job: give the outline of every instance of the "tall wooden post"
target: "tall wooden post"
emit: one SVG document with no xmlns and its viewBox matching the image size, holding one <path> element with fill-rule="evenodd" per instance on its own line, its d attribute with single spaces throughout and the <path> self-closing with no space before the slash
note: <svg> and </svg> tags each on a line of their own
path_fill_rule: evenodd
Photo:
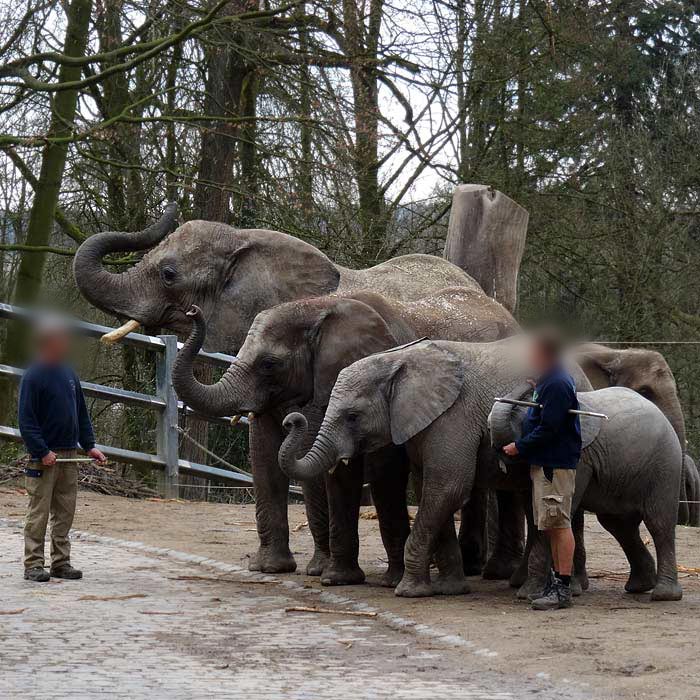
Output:
<svg viewBox="0 0 700 700">
<path fill-rule="evenodd" d="M 513 313 L 517 305 L 518 273 L 524 250 L 529 215 L 526 210 L 506 195 L 485 185 L 466 184 L 456 187 L 453 197 L 444 257 L 464 270 L 476 280 L 488 295 L 495 299 Z"/>
</svg>

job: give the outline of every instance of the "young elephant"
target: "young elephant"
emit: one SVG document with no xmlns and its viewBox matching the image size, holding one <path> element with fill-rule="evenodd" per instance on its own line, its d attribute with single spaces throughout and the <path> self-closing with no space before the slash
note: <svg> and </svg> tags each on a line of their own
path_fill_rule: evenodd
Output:
<svg viewBox="0 0 700 700">
<path fill-rule="evenodd" d="M 469 497 L 476 479 L 494 468 L 494 451 L 490 448 L 487 422 L 495 396 L 508 394 L 528 375 L 522 337 L 494 343 L 478 344 L 427 341 L 362 359 L 341 372 L 333 390 L 325 418 L 313 446 L 302 459 L 295 458 L 307 427 L 304 417 L 298 413 L 287 416 L 285 426 L 290 432 L 279 453 L 280 467 L 295 478 L 312 478 L 363 451 L 377 449 L 390 443 L 405 444 L 414 467 L 422 476 L 422 490 L 419 510 L 405 549 L 405 572 L 395 594 L 408 597 L 461 593 L 467 591 L 452 515 Z M 653 588 L 653 600 L 678 600 L 682 594 L 677 579 L 675 553 L 675 526 L 682 455 L 676 435 L 661 411 L 645 399 L 628 389 L 613 388 L 585 394 L 588 407 L 608 415 L 593 443 L 585 449 L 578 470 L 574 510 L 580 506 L 601 514 L 601 521 L 620 542 L 632 566 L 628 589 L 637 592 Z M 638 524 L 643 520 L 654 540 L 658 558 L 658 575 L 638 533 Z M 440 575 L 431 583 L 429 568 L 434 556 Z"/>
<path fill-rule="evenodd" d="M 253 412 L 256 417 L 273 412 L 277 417 L 277 427 L 292 407 L 302 411 L 312 425 L 307 439 L 314 440 L 339 371 L 361 358 L 416 339 L 427 333 L 450 339 L 492 340 L 518 330 L 511 316 L 493 300 L 460 288 L 448 288 L 415 303 L 399 303 L 365 291 L 353 295 L 316 297 L 283 304 L 258 314 L 236 359 L 218 384 L 202 385 L 193 376 L 192 363 L 203 342 L 206 329 L 202 313 L 195 306 L 191 312 L 193 331 L 174 364 L 173 381 L 178 394 L 188 405 L 202 412 L 222 414 Z M 363 479 L 370 482 L 390 567 L 380 583 L 394 587 L 403 575 L 403 550 L 409 527 L 405 498 L 408 469 L 404 449 L 391 446 L 359 458 L 357 467 L 324 476 L 329 505 L 330 559 L 323 568 L 320 581 L 325 585 L 361 584 L 366 577 L 359 565 L 358 515 Z M 501 541 L 516 539 L 506 526 Z M 281 430 L 276 452 L 284 437 Z"/>
</svg>

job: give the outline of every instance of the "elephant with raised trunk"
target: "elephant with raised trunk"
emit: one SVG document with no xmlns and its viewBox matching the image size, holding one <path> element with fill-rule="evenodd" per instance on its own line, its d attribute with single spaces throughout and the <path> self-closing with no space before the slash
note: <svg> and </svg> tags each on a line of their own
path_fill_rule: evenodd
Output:
<svg viewBox="0 0 700 700">
<path fill-rule="evenodd" d="M 517 332 L 517 324 L 502 306 L 482 293 L 463 288 L 450 288 L 416 302 L 396 302 L 366 291 L 347 296 L 334 295 L 289 302 L 258 314 L 235 361 L 217 384 L 203 385 L 193 376 L 192 363 L 203 342 L 205 331 L 204 317 L 196 307 L 192 310 L 193 332 L 177 358 L 173 371 L 173 383 L 180 398 L 197 411 L 222 415 L 252 412 L 256 415 L 271 413 L 281 419 L 292 409 L 301 410 L 314 427 L 306 436 L 311 442 L 322 419 L 338 373 L 356 360 L 427 335 L 446 339 L 488 341 Z M 321 580 L 324 585 L 361 584 L 366 579 L 358 561 L 359 544 L 357 522 L 363 477 L 370 482 L 390 567 L 381 582 L 394 588 L 403 573 L 403 550 L 409 527 L 405 502 L 406 472 L 404 450 L 389 446 L 358 460 L 361 464 L 325 475 L 330 517 L 330 563 L 323 571 Z M 517 521 L 505 508 L 493 560 L 505 560 L 513 566 L 520 562 L 522 534 Z"/>
<path fill-rule="evenodd" d="M 678 524 L 700 527 L 700 476 L 693 460 L 686 452 L 687 447 L 685 421 L 675 379 L 671 369 L 661 353 L 644 348 L 628 348 L 618 349 L 587 342 L 574 348 L 574 357 L 586 374 L 594 388 L 621 386 L 633 389 L 659 407 L 674 428 L 684 452 L 683 472 L 681 482 Z"/>
<path fill-rule="evenodd" d="M 494 343 L 478 344 L 425 341 L 362 359 L 341 372 L 332 393 L 323 423 L 310 450 L 301 459 L 297 456 L 306 431 L 306 419 L 299 412 L 288 415 L 284 423 L 289 432 L 278 455 L 281 468 L 296 479 L 313 479 L 365 450 L 375 450 L 392 443 L 405 445 L 412 463 L 422 479 L 420 506 L 405 549 L 405 572 L 395 594 L 410 597 L 468 592 L 452 515 L 468 499 L 475 482 L 493 472 L 496 453 L 491 449 L 488 424 L 494 396 L 503 396 L 514 390 L 529 374 L 523 337 Z M 682 454 L 672 426 L 657 407 L 631 390 L 614 388 L 578 395 L 587 409 L 609 415 L 593 441 L 584 450 L 578 467 L 574 509 L 581 507 L 602 515 L 601 522 L 619 541 L 632 566 L 626 589 L 634 593 L 653 589 L 652 600 L 679 600 L 682 594 L 677 578 L 675 551 L 675 527 Z M 643 520 L 651 534 L 657 551 L 658 569 L 639 536 L 639 523 Z M 434 559 L 439 571 L 436 581 L 431 581 L 430 566 Z M 529 479 L 526 468 L 513 478 Z"/>
<path fill-rule="evenodd" d="M 92 236 L 80 246 L 73 263 L 76 282 L 83 295 L 98 308 L 150 327 L 163 327 L 186 335 L 192 324 L 185 312 L 194 304 L 200 307 L 207 324 L 206 350 L 235 353 L 240 347 L 257 313 L 287 301 L 339 292 L 346 293 L 369 289 L 396 300 L 417 300 L 447 287 L 463 287 L 483 295 L 475 281 L 459 268 L 444 259 L 425 255 L 405 255 L 364 270 L 352 270 L 333 263 L 326 255 L 308 243 L 277 231 L 237 229 L 223 224 L 204 221 L 191 221 L 178 226 L 176 206 L 169 204 L 160 220 L 148 229 L 135 233 L 106 232 Z M 257 555 L 251 559 L 251 568 L 271 572 L 292 571 L 297 567 L 288 545 L 287 478 L 277 467 L 276 456 L 283 437 L 276 416 L 264 414 L 253 420 L 250 430 L 250 454 L 256 493 L 256 514 L 260 545 Z M 315 553 L 307 571 L 319 575 L 329 555 L 327 505 L 323 479 L 304 484 L 304 495 L 315 546 Z M 140 251 L 152 248 L 135 266 L 118 275 L 104 268 L 102 257 L 119 251 Z"/>
</svg>

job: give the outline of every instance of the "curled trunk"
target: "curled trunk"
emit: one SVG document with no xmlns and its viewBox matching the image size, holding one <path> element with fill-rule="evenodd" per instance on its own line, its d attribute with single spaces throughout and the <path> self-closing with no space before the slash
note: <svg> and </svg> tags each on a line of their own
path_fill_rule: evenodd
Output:
<svg viewBox="0 0 700 700">
<path fill-rule="evenodd" d="M 283 425 L 289 432 L 282 445 L 279 452 L 279 467 L 291 478 L 302 481 L 313 479 L 332 469 L 337 463 L 338 453 L 333 443 L 326 434 L 327 430 L 324 425 L 319 432 L 310 450 L 301 458 L 296 457 L 302 448 L 308 425 L 306 418 L 301 413 L 292 413 L 285 418 Z"/>
<path fill-rule="evenodd" d="M 241 403 L 240 397 L 242 393 L 240 385 L 245 381 L 244 372 L 240 362 L 233 362 L 220 380 L 212 385 L 203 384 L 194 376 L 193 363 L 204 342 L 206 335 L 206 325 L 201 310 L 195 306 L 186 314 L 194 320 L 192 330 L 182 349 L 178 354 L 173 366 L 172 375 L 173 384 L 179 398 L 194 410 L 205 415 L 221 416 L 231 412 L 237 412 Z"/>
<path fill-rule="evenodd" d="M 157 244 L 177 226 L 177 204 L 171 203 L 166 206 L 164 213 L 156 223 L 140 232 L 128 233 L 110 231 L 93 235 L 80 246 L 74 258 L 73 270 L 76 283 L 82 294 L 94 305 L 104 311 L 130 317 L 137 317 L 135 311 L 143 300 L 143 295 L 135 284 L 139 272 L 133 268 L 121 274 L 114 274 L 105 269 L 102 262 L 103 256 L 116 252 L 131 252 L 149 249 Z M 143 323 L 148 323 L 149 319 L 136 318 Z"/>
</svg>

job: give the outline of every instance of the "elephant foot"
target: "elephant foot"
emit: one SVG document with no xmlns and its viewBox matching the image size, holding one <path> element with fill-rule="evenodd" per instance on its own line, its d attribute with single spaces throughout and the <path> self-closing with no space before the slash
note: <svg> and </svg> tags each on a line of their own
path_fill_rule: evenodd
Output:
<svg viewBox="0 0 700 700">
<path fill-rule="evenodd" d="M 251 571 L 259 571 L 265 573 L 291 573 L 295 571 L 297 566 L 293 556 L 288 548 L 284 549 L 279 548 L 275 549 L 261 546 L 255 555 L 251 556 L 248 569 Z"/>
<path fill-rule="evenodd" d="M 512 558 L 508 557 L 492 556 L 487 562 L 482 572 L 482 577 L 487 580 L 509 580 L 513 574 L 518 568 L 521 561 L 521 557 Z"/>
<path fill-rule="evenodd" d="M 589 576 L 588 578 L 587 570 L 584 569 L 582 572 L 576 572 L 574 577 L 580 586 L 582 591 L 587 591 L 590 586 Z"/>
<path fill-rule="evenodd" d="M 516 597 L 520 600 L 529 600 L 529 596 L 533 594 L 542 592 L 544 589 L 544 578 L 529 576 L 517 591 Z"/>
<path fill-rule="evenodd" d="M 434 589 L 429 579 L 419 579 L 405 573 L 404 576 L 398 585 L 395 590 L 395 595 L 401 597 L 413 598 L 434 596 Z"/>
<path fill-rule="evenodd" d="M 682 588 L 678 582 L 659 582 L 654 588 L 651 595 L 651 601 L 679 601 L 682 597 Z"/>
<path fill-rule="evenodd" d="M 404 574 L 404 568 L 403 564 L 392 564 L 390 563 L 386 571 L 382 576 L 379 582 L 379 587 L 396 588 L 400 582 Z"/>
<path fill-rule="evenodd" d="M 519 588 L 526 582 L 528 575 L 528 564 L 527 560 L 524 556 L 516 569 L 515 569 L 510 577 L 509 582 L 510 587 L 515 588 Z"/>
<path fill-rule="evenodd" d="M 656 573 L 652 570 L 641 572 L 631 572 L 629 577 L 625 585 L 625 591 L 632 594 L 648 592 L 656 587 Z"/>
<path fill-rule="evenodd" d="M 462 576 L 438 576 L 433 585 L 434 595 L 458 595 L 467 594 L 471 592 L 469 585 L 465 578 Z"/>
<path fill-rule="evenodd" d="M 324 570 L 330 564 L 330 555 L 326 552 L 321 551 L 323 550 L 316 549 L 312 558 L 307 565 L 306 570 L 306 574 L 309 576 L 321 576 Z"/>
<path fill-rule="evenodd" d="M 363 584 L 365 581 L 365 573 L 356 563 L 351 565 L 344 565 L 331 561 L 324 569 L 321 575 L 321 584 L 324 586 L 342 586 Z"/>
<path fill-rule="evenodd" d="M 577 574 L 571 578 L 570 586 L 571 596 L 576 597 L 581 596 L 583 592 L 583 586 Z"/>
</svg>

